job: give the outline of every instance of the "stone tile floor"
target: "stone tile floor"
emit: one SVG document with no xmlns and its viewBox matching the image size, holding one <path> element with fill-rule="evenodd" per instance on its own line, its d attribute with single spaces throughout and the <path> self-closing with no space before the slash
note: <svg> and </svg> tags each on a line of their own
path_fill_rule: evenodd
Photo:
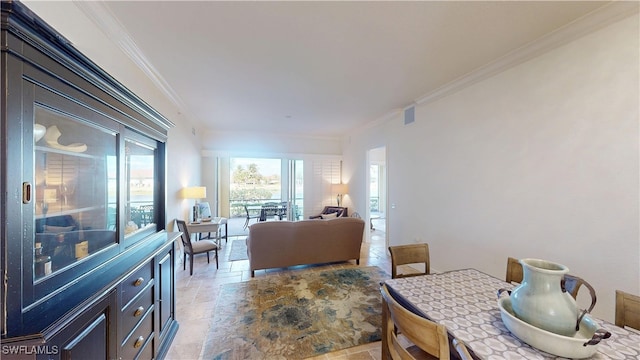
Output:
<svg viewBox="0 0 640 360">
<path fill-rule="evenodd" d="M 181 254 L 176 271 L 176 317 L 180 325 L 179 329 L 166 357 L 169 360 L 209 360 L 201 354 L 204 341 L 214 314 L 220 284 L 251 281 L 248 260 L 234 261 L 227 261 L 232 241 L 244 237 L 230 236 L 226 245 L 224 241 L 219 256 L 219 269 L 216 269 L 215 262 L 212 258 L 208 264 L 205 254 L 196 255 L 194 263 L 194 275 L 189 276 L 189 264 L 187 259 L 187 270 L 182 269 L 182 261 Z M 377 226 L 375 231 L 371 231 L 368 237 L 362 245 L 360 266 L 377 266 L 390 273 L 391 261 L 385 246 L 385 233 Z M 373 343 L 322 355 L 311 359 L 329 359 L 352 360 L 381 359 L 381 353 L 380 342 Z M 256 271 L 256 277 L 266 276 L 289 271 L 301 271 L 305 267 L 297 267 L 286 269 L 273 269 Z M 317 265 L 321 267 L 339 267 L 345 263 Z M 229 223 L 229 235 L 238 234 L 232 230 L 237 225 Z M 245 219 L 238 219 L 243 225 Z"/>
</svg>

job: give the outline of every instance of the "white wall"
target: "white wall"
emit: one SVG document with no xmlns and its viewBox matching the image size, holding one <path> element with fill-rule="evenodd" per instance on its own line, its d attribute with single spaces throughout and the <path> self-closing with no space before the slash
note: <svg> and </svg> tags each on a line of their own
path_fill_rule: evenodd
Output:
<svg viewBox="0 0 640 360">
<path fill-rule="evenodd" d="M 207 153 L 217 152 L 218 153 L 232 153 L 236 156 L 255 156 L 262 157 L 277 154 L 303 154 L 310 155 L 314 154 L 329 155 L 342 155 L 342 145 L 339 138 L 304 136 L 276 134 L 253 132 L 223 132 L 208 130 L 203 138 L 207 139 L 203 144 L 203 150 Z"/>
<path fill-rule="evenodd" d="M 416 106 L 416 123 L 404 126 L 400 113 L 375 127 L 354 132 L 345 141 L 345 164 L 351 179 L 364 184 L 364 157 L 368 149 L 386 144 L 389 185 L 389 203 L 397 205 L 387 213 L 390 244 L 425 241 L 430 244 L 432 267 L 440 271 L 472 267 L 503 279 L 507 256 L 543 258 L 567 265 L 572 273 L 587 279 L 597 290 L 598 300 L 594 314 L 613 321 L 615 288 L 640 294 L 639 169 L 639 18 L 636 14 L 443 98 Z M 363 193 L 351 194 L 355 202 L 364 207 Z"/>
</svg>

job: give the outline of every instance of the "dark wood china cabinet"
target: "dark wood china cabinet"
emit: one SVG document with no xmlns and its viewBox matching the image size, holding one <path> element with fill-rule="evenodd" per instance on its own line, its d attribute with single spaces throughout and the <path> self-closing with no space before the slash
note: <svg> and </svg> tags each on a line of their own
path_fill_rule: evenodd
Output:
<svg viewBox="0 0 640 360">
<path fill-rule="evenodd" d="M 168 131 L 173 124 L 89 60 L 20 2 L 2 1 L 0 86 L 1 90 L 0 182 L 1 258 L 2 285 L 0 289 L 1 320 L 0 354 L 1 358 L 62 359 L 155 359 L 164 357 L 178 328 L 175 318 L 175 240 L 178 234 L 165 231 L 166 166 L 165 145 Z"/>
</svg>

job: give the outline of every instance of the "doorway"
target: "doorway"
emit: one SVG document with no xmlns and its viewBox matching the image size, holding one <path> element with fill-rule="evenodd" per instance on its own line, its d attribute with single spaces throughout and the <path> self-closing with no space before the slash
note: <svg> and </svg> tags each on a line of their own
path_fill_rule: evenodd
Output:
<svg viewBox="0 0 640 360">
<path fill-rule="evenodd" d="M 367 195 L 368 202 L 367 215 L 369 222 L 369 228 L 373 237 L 377 232 L 381 234 L 384 233 L 385 241 L 388 245 L 386 233 L 387 233 L 387 175 L 386 152 L 386 147 L 381 147 L 368 150 L 368 158 Z"/>
</svg>

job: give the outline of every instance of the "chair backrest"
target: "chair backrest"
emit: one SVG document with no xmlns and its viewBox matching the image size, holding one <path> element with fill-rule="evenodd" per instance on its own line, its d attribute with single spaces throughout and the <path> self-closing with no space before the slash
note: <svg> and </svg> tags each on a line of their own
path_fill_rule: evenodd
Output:
<svg viewBox="0 0 640 360">
<path fill-rule="evenodd" d="M 640 330 L 640 296 L 633 295 L 616 289 L 615 325 L 622 327 L 628 326 L 637 330 Z"/>
<path fill-rule="evenodd" d="M 192 245 L 191 242 L 191 238 L 185 221 L 181 220 L 176 220 L 177 226 L 179 231 L 182 233 L 181 238 L 185 253 L 193 253 Z"/>
<path fill-rule="evenodd" d="M 406 245 L 390 246 L 389 250 L 391 254 L 392 262 L 392 278 L 397 278 L 429 274 L 430 272 L 430 260 L 428 244 L 424 243 L 419 244 L 412 244 Z M 406 274 L 398 273 L 398 266 L 403 265 L 407 265 L 409 264 L 424 264 L 425 271 L 421 273 L 414 273 Z"/>
<path fill-rule="evenodd" d="M 517 283 L 521 283 L 523 279 L 523 269 L 518 259 L 510 257 L 508 257 L 505 281 L 510 283 L 513 282 Z"/>
<path fill-rule="evenodd" d="M 389 314 L 385 336 L 387 340 L 388 349 L 383 350 L 383 354 L 387 350 L 391 355 L 392 359 L 416 359 L 398 340 L 397 334 L 400 333 L 419 348 L 423 351 L 439 359 L 449 359 L 449 345 L 447 331 L 445 326 L 436 323 L 413 313 L 398 303 L 390 294 L 385 283 L 381 287 L 381 291 L 383 299 L 383 306 L 387 307 Z"/>
</svg>

